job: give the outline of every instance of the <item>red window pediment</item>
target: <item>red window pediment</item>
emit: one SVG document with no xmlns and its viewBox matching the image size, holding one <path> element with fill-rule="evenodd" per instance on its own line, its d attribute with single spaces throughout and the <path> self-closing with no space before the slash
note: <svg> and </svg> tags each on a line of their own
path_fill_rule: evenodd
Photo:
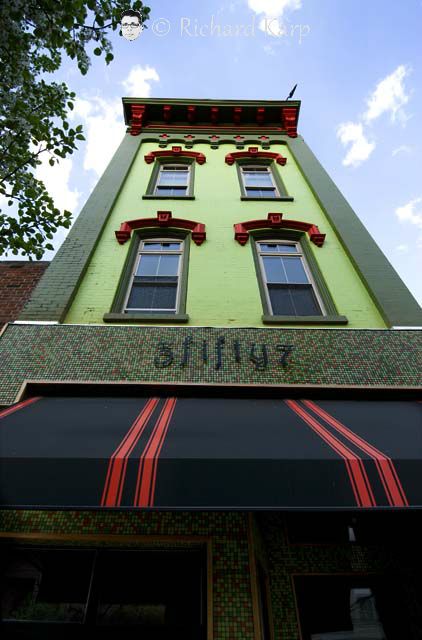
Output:
<svg viewBox="0 0 422 640">
<path fill-rule="evenodd" d="M 201 165 L 206 162 L 206 156 L 202 153 L 191 151 L 183 150 L 181 146 L 174 146 L 170 149 L 160 150 L 153 151 L 145 155 L 145 161 L 149 164 L 153 163 L 156 158 L 163 158 L 167 157 L 171 159 L 182 157 L 183 158 L 191 158 L 195 159 L 197 163 Z"/>
<path fill-rule="evenodd" d="M 275 160 L 277 164 L 284 166 L 288 160 L 279 153 L 262 151 L 259 151 L 258 147 L 249 147 L 247 151 L 234 152 L 227 154 L 225 158 L 225 162 L 230 165 L 233 165 L 236 160 L 243 159 L 266 159 Z"/>
<path fill-rule="evenodd" d="M 124 244 L 130 239 L 132 231 L 141 228 L 168 228 L 166 227 L 185 229 L 191 231 L 193 240 L 197 245 L 201 245 L 206 238 L 205 224 L 190 220 L 175 218 L 172 217 L 172 212 L 168 211 L 157 211 L 157 218 L 142 218 L 126 221 L 121 224 L 119 230 L 115 231 L 116 238 L 119 244 Z"/>
<path fill-rule="evenodd" d="M 249 231 L 260 229 L 290 229 L 302 231 L 308 233 L 310 239 L 316 246 L 320 247 L 323 245 L 326 235 L 321 233 L 317 225 L 311 223 L 292 220 L 283 220 L 283 213 L 269 213 L 266 219 L 256 220 L 252 220 L 240 223 L 234 224 L 235 238 L 241 245 L 245 245 L 249 238 Z"/>
</svg>

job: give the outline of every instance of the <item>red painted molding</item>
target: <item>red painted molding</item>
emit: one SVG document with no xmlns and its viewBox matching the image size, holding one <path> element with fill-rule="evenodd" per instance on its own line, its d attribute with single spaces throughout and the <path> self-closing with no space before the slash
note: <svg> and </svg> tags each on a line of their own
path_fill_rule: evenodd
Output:
<svg viewBox="0 0 422 640">
<path fill-rule="evenodd" d="M 195 122 L 196 118 L 196 106 L 194 105 L 189 105 L 187 108 L 187 116 L 188 122 L 193 123 Z"/>
<path fill-rule="evenodd" d="M 210 117 L 211 121 L 213 124 L 217 124 L 218 123 L 219 115 L 219 108 L 215 106 L 212 106 L 211 108 Z"/>
<path fill-rule="evenodd" d="M 283 107 L 282 110 L 282 123 L 283 127 L 286 131 L 289 137 L 295 138 L 298 134 L 297 133 L 298 109 L 295 107 Z"/>
<path fill-rule="evenodd" d="M 170 105 L 164 105 L 163 108 L 163 118 L 164 122 L 169 123 L 171 119 L 172 111 L 172 106 Z"/>
<path fill-rule="evenodd" d="M 130 239 L 132 231 L 136 229 L 152 227 L 155 228 L 169 227 L 186 229 L 192 231 L 192 238 L 196 245 L 200 245 L 206 240 L 206 231 L 205 224 L 194 221 L 184 219 L 172 218 L 172 212 L 168 211 L 157 211 L 157 218 L 142 218 L 123 222 L 120 226 L 119 230 L 115 232 L 116 238 L 119 244 L 123 245 Z"/>
<path fill-rule="evenodd" d="M 266 220 L 252 220 L 240 223 L 234 224 L 235 238 L 241 245 L 245 245 L 249 237 L 249 231 L 263 228 L 280 229 L 284 228 L 289 229 L 294 229 L 308 233 L 310 239 L 316 246 L 321 247 L 324 243 L 326 234 L 322 234 L 317 226 L 311 223 L 292 220 L 283 220 L 283 213 L 269 213 Z"/>
<path fill-rule="evenodd" d="M 146 111 L 146 105 L 132 104 L 130 105 L 131 115 L 131 122 L 129 131 L 131 135 L 135 136 L 140 134 L 144 125 L 144 119 Z"/>
<path fill-rule="evenodd" d="M 233 112 L 233 119 L 235 124 L 238 125 L 240 124 L 242 111 L 242 107 L 234 107 Z"/>
<path fill-rule="evenodd" d="M 197 163 L 201 165 L 206 162 L 206 156 L 202 153 L 182 150 L 182 147 L 178 146 L 174 146 L 169 150 L 161 150 L 153 151 L 145 155 L 145 161 L 149 164 L 153 163 L 155 158 L 160 157 L 184 157 L 195 158 Z"/>
<path fill-rule="evenodd" d="M 263 124 L 265 121 L 265 109 L 264 107 L 260 107 L 258 108 L 257 109 L 256 116 L 256 120 L 258 124 Z"/>
<path fill-rule="evenodd" d="M 271 152 L 267 152 L 259 151 L 257 147 L 249 147 L 247 151 L 234 152 L 227 154 L 225 158 L 225 162 L 230 165 L 233 165 L 236 160 L 244 158 L 248 158 L 252 159 L 261 158 L 273 159 L 280 165 L 284 166 L 288 160 L 279 153 Z"/>
</svg>

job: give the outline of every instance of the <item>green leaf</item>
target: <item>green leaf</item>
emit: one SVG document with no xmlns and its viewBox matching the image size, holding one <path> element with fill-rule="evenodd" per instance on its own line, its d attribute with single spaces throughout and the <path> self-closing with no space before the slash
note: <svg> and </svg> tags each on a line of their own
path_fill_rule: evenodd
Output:
<svg viewBox="0 0 422 640">
<path fill-rule="evenodd" d="M 101 48 L 97 47 L 98 48 L 95 48 L 93 52 L 95 56 L 100 56 L 102 52 Z"/>
</svg>

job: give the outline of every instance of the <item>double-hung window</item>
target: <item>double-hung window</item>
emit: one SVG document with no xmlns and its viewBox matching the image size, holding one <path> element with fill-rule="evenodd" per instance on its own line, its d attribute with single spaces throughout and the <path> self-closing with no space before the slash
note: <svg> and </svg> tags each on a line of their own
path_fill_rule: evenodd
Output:
<svg viewBox="0 0 422 640">
<path fill-rule="evenodd" d="M 179 310 L 180 300 L 180 285 L 185 240 L 167 238 L 163 239 L 153 238 L 141 240 L 137 257 L 135 263 L 124 309 L 125 313 L 144 313 L 176 314 Z"/>
<path fill-rule="evenodd" d="M 270 316 L 314 316 L 323 315 L 323 310 L 303 254 L 299 242 L 264 240 L 256 243 L 262 281 L 265 292 L 266 301 Z"/>
<path fill-rule="evenodd" d="M 159 169 L 154 191 L 154 196 L 177 197 L 189 195 L 191 176 L 191 164 L 162 164 Z"/>
<path fill-rule="evenodd" d="M 273 174 L 270 166 L 258 165 L 242 165 L 240 168 L 240 172 L 244 195 L 251 198 L 278 198 L 280 194 L 277 188 Z"/>
</svg>

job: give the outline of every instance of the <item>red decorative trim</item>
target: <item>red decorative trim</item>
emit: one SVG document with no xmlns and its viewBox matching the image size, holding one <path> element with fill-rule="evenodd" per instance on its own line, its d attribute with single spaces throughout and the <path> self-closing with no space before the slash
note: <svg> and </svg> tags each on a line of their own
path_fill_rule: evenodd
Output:
<svg viewBox="0 0 422 640">
<path fill-rule="evenodd" d="M 146 105 L 132 104 L 130 105 L 131 115 L 131 122 L 129 131 L 131 135 L 135 136 L 140 134 L 144 123 L 144 118 L 146 110 Z"/>
<path fill-rule="evenodd" d="M 169 150 L 162 150 L 153 151 L 145 155 L 145 161 L 149 164 L 153 163 L 155 158 L 160 157 L 167 157 L 171 156 L 176 157 L 184 157 L 195 158 L 197 163 L 201 165 L 206 162 L 206 157 L 203 153 L 183 150 L 181 146 L 174 146 Z"/>
<path fill-rule="evenodd" d="M 34 397 L 23 401 L 1 411 L 0 412 L 0 418 L 3 418 L 35 402 L 39 401 L 42 397 Z"/>
<path fill-rule="evenodd" d="M 272 159 L 276 161 L 280 165 L 284 166 L 288 160 L 279 153 L 271 152 L 267 152 L 259 151 L 257 147 L 249 147 L 247 151 L 234 152 L 227 154 L 225 158 L 225 162 L 229 165 L 233 165 L 236 160 L 244 158 L 252 158 L 250 159 L 263 158 Z"/>
<path fill-rule="evenodd" d="M 154 227 L 170 227 L 187 229 L 191 231 L 193 241 L 199 246 L 206 240 L 206 231 L 205 224 L 194 221 L 184 219 L 172 218 L 172 212 L 168 211 L 157 211 L 157 218 L 142 218 L 123 222 L 120 226 L 119 230 L 115 231 L 116 238 L 119 244 L 123 245 L 129 240 L 133 230 L 141 228 Z"/>
<path fill-rule="evenodd" d="M 196 119 L 196 106 L 192 105 L 189 105 L 187 108 L 187 118 L 189 123 L 194 123 Z"/>
<path fill-rule="evenodd" d="M 283 127 L 286 131 L 289 136 L 294 138 L 297 137 L 297 130 L 298 112 L 297 108 L 293 107 L 283 107 L 282 110 L 282 123 Z"/>
<path fill-rule="evenodd" d="M 210 117 L 211 121 L 213 124 L 217 124 L 218 123 L 219 115 L 219 108 L 215 106 L 214 105 L 211 109 Z"/>
<path fill-rule="evenodd" d="M 110 458 L 105 483 L 101 502 L 101 506 L 106 507 L 111 507 L 120 506 L 127 470 L 128 460 L 140 438 L 144 432 L 153 413 L 159 402 L 159 398 L 150 398 Z"/>
<path fill-rule="evenodd" d="M 323 245 L 326 235 L 321 233 L 316 225 L 310 223 L 292 220 L 283 220 L 283 213 L 269 213 L 266 220 L 253 220 L 240 223 L 234 224 L 235 236 L 235 240 L 244 246 L 247 242 L 249 237 L 249 231 L 262 228 L 272 228 L 279 229 L 283 228 L 299 230 L 308 233 L 311 241 L 319 247 Z"/>
<path fill-rule="evenodd" d="M 170 105 L 166 105 L 164 106 L 163 107 L 163 118 L 164 122 L 169 123 L 171 119 L 172 111 L 172 106 Z"/>
<path fill-rule="evenodd" d="M 259 107 L 261 108 L 257 108 L 256 116 L 256 120 L 258 124 L 263 124 L 265 121 L 265 108 L 263 107 Z"/>
<path fill-rule="evenodd" d="M 235 124 L 238 125 L 240 124 L 242 111 L 242 107 L 234 107 L 233 112 L 233 119 Z"/>
</svg>

